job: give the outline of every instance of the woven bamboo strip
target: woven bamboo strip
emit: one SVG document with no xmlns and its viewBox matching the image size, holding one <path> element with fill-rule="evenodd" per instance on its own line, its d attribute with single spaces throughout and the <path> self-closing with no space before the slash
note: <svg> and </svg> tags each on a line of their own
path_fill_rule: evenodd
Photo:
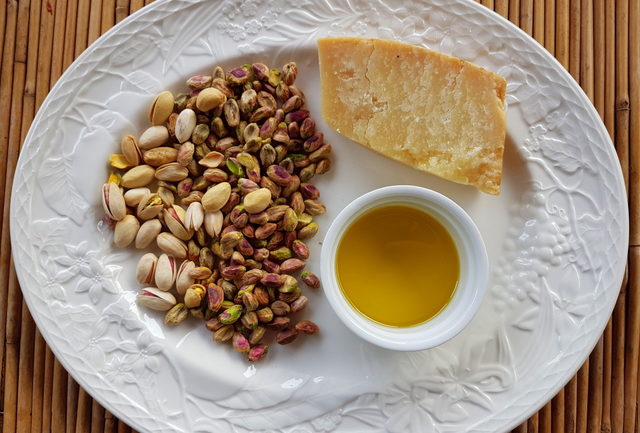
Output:
<svg viewBox="0 0 640 433">
<path fill-rule="evenodd" d="M 520 25 L 521 29 L 527 33 L 532 36 L 533 34 L 533 0 L 520 0 Z"/>
<path fill-rule="evenodd" d="M 118 421 L 118 424 L 117 433 L 128 433 L 131 431 L 128 425 L 127 425 L 121 421 Z"/>
<path fill-rule="evenodd" d="M 627 310 L 625 342 L 626 351 L 625 356 L 625 408 L 623 431 L 625 433 L 633 433 L 636 429 L 635 420 L 636 422 L 637 385 L 638 362 L 640 337 L 640 249 L 635 247 L 629 249 L 629 276 L 630 282 L 629 289 L 627 293 Z"/>
<path fill-rule="evenodd" d="M 144 0 L 131 0 L 130 3 L 130 14 L 132 14 L 136 12 L 137 10 L 141 9 L 144 5 Z"/>
<path fill-rule="evenodd" d="M 76 422 L 76 433 L 89 433 L 91 426 L 91 398 L 84 389 L 80 388 L 78 396 L 78 406 Z"/>
<path fill-rule="evenodd" d="M 115 24 L 115 0 L 104 0 L 102 8 L 101 29 L 101 34 L 105 33 L 108 30 Z"/>
<path fill-rule="evenodd" d="M 576 375 L 568 383 L 564 388 L 565 394 L 565 433 L 576 433 L 577 402 L 577 384 L 578 380 Z"/>
<path fill-rule="evenodd" d="M 595 61 L 594 68 L 594 84 L 595 88 L 594 99 L 594 104 L 601 118 L 604 122 L 605 108 L 605 61 L 604 63 L 606 45 L 605 40 L 605 0 L 594 0 L 593 15 L 593 21 L 594 25 L 593 30 L 594 57 Z"/>
<path fill-rule="evenodd" d="M 612 353 L 613 349 L 612 344 L 613 335 L 612 334 L 612 320 L 610 319 L 605 329 L 603 340 L 603 377 L 602 394 L 603 398 L 602 409 L 602 413 L 601 432 L 611 432 L 611 402 L 612 382 L 611 378 L 612 372 Z"/>
<path fill-rule="evenodd" d="M 628 191 L 629 171 L 629 105 L 628 80 L 628 0 L 616 0 L 616 21 L 615 40 L 616 60 L 615 115 L 616 120 L 615 143 Z"/>
<path fill-rule="evenodd" d="M 4 38 L 2 64 L 0 66 L 0 100 L 7 102 L 0 105 L 0 125 L 9 125 L 11 114 L 11 106 L 13 75 L 14 68 L 13 63 L 15 48 L 15 41 L 17 14 L 17 4 L 14 2 L 6 2 L 5 9 L 5 18 L 4 22 L 5 30 L 7 36 Z M 6 283 L 6 271 L 0 281 L 0 330 L 6 339 L 6 333 L 8 306 L 8 287 Z M 9 128 L 4 127 L 0 129 L 0 179 L 5 179 L 5 173 L 6 167 L 4 163 L 6 159 L 7 151 L 9 144 Z M 0 344 L 0 368 L 2 367 L 5 357 L 5 344 Z M 0 188 L 0 204 L 4 199 L 4 190 L 3 185 Z M 4 263 L 8 264 L 8 258 L 6 254 L 3 257 L 0 253 L 0 257 L 6 260 Z M 5 423 L 5 418 L 11 415 L 5 413 L 3 416 L 3 423 Z M 0 225 L 2 222 L 2 216 L 0 213 Z M 7 378 L 4 379 L 6 385 Z"/>
<path fill-rule="evenodd" d="M 530 433 L 538 433 L 539 431 L 539 413 L 536 413 L 530 417 L 527 421 L 527 432 Z"/>
<path fill-rule="evenodd" d="M 22 323 L 22 296 L 13 272 L 10 254 L 9 224 L 3 224 L 0 246 L 2 250 L 0 254 L 0 284 L 7 287 L 7 303 L 4 363 L 3 431 L 10 432 L 18 431 L 18 427 L 23 428 L 18 418 L 18 387 L 20 356 L 20 342 Z M 15 18 L 20 25 L 16 27 L 12 59 L 13 75 L 11 82 L 10 112 L 8 126 L 8 143 L 6 156 L 2 163 L 6 163 L 4 179 L 3 211 L 2 222 L 8 222 L 11 184 L 13 173 L 12 162 L 16 159 L 19 149 L 20 142 L 24 86 L 26 77 L 26 67 L 28 32 L 28 18 L 30 3 L 26 1 L 17 4 L 17 10 L 12 11 L 11 19 Z"/>
<path fill-rule="evenodd" d="M 101 23 L 102 9 L 103 1 L 92 1 L 90 4 L 89 25 L 88 32 L 88 39 L 87 46 L 94 42 L 100 35 L 101 31 Z"/>
<path fill-rule="evenodd" d="M 517 26 L 520 26 L 520 1 L 518 0 L 509 0 L 509 20 Z"/>
<path fill-rule="evenodd" d="M 66 429 L 66 410 L 65 406 L 66 402 L 66 391 L 67 373 L 59 362 L 60 361 L 54 360 L 53 378 L 52 401 L 52 412 L 51 429 L 52 433 L 63 433 Z"/>
<path fill-rule="evenodd" d="M 5 37 L 7 10 L 7 2 L 0 2 L 0 59 L 3 59 L 3 54 Z"/>
<path fill-rule="evenodd" d="M 53 392 L 53 371 L 54 357 L 49 347 L 45 346 L 45 368 L 43 382 L 44 383 L 43 390 L 42 420 L 42 432 L 47 432 L 51 431 L 52 404 Z"/>
<path fill-rule="evenodd" d="M 612 357 L 613 361 L 612 376 L 611 411 L 611 432 L 621 432 L 623 428 L 624 408 L 624 382 L 625 326 L 625 319 L 627 279 L 625 275 L 625 281 L 623 285 L 613 313 L 613 348 Z"/>
<path fill-rule="evenodd" d="M 79 387 L 73 378 L 69 374 L 67 381 L 66 406 L 66 433 L 75 433 L 75 421 L 77 417 L 77 410 Z"/>
<path fill-rule="evenodd" d="M 67 6 L 65 31 L 63 53 L 63 68 L 66 69 L 72 63 L 75 58 L 75 47 L 77 24 L 78 2 L 75 0 L 68 0 Z"/>
<path fill-rule="evenodd" d="M 580 24 L 581 30 L 580 51 L 580 82 L 581 86 L 591 101 L 594 102 L 594 65 L 593 26 L 593 0 L 582 0 L 581 7 L 581 19 Z"/>
<path fill-rule="evenodd" d="M 563 388 L 556 396 L 552 401 L 552 408 L 551 431 L 554 433 L 564 433 L 565 423 L 565 392 Z"/>
<path fill-rule="evenodd" d="M 630 134 L 629 138 L 631 145 L 630 190 L 630 244 L 634 246 L 640 246 L 640 201 L 638 197 L 640 193 L 640 5 L 638 1 L 631 1 L 629 5 L 629 67 L 630 119 Z"/>
<path fill-rule="evenodd" d="M 556 0 L 555 21 L 556 28 L 555 37 L 555 56 L 565 69 L 569 69 L 569 21 L 570 17 L 569 10 L 569 0 Z"/>
<path fill-rule="evenodd" d="M 576 419 L 575 425 L 577 433 L 585 433 L 587 430 L 587 416 L 589 392 L 589 360 L 588 358 L 578 372 L 577 376 Z"/>
<path fill-rule="evenodd" d="M 538 0 L 533 2 L 533 37 L 542 45 L 544 45 L 545 39 L 544 41 L 545 33 L 544 35 L 545 25 L 545 5 L 544 1 Z"/>
<path fill-rule="evenodd" d="M 104 427 L 104 409 L 96 401 L 92 399 L 92 407 L 91 424 L 91 428 L 90 433 L 103 433 Z"/>
<path fill-rule="evenodd" d="M 527 433 L 527 424 L 526 419 L 523 423 L 511 430 L 511 433 Z"/>
<path fill-rule="evenodd" d="M 74 58 L 76 58 L 83 52 L 87 45 L 89 24 L 89 16 L 90 4 L 89 0 L 78 0 L 75 42 L 75 53 Z"/>
<path fill-rule="evenodd" d="M 480 0 L 481 4 L 490 9 L 493 9 L 494 7 L 494 0 Z"/>
<path fill-rule="evenodd" d="M 576 81 L 580 81 L 580 4 L 581 0 L 570 0 L 570 28 L 569 32 L 570 36 L 569 45 L 569 71 Z"/>
<path fill-rule="evenodd" d="M 35 332 L 35 324 L 24 301 L 22 304 L 22 320 L 20 340 L 20 349 L 18 385 L 17 420 L 18 422 L 16 431 L 19 433 L 31 433 L 31 422 L 32 396 L 34 392 L 32 387 L 33 383 L 33 368 Z M 18 285 L 16 280 L 16 287 Z"/>
<path fill-rule="evenodd" d="M 119 22 L 128 16 L 129 14 L 130 3 L 129 0 L 117 0 L 116 5 L 115 16 L 115 20 L 117 24 Z"/>
<path fill-rule="evenodd" d="M 588 400 L 587 423 L 587 431 L 590 433 L 600 433 L 602 414 L 602 392 L 603 370 L 603 340 L 600 338 L 589 358 L 589 389 Z"/>
<path fill-rule="evenodd" d="M 31 429 L 31 433 L 39 433 L 43 431 L 42 420 L 42 410 L 44 391 L 45 350 L 46 345 L 42 336 L 36 328 L 34 347 L 33 376 L 33 383 L 32 385 L 33 393 L 31 405 L 32 416 Z"/>
<path fill-rule="evenodd" d="M 66 10 L 67 0 L 58 0 L 55 4 L 54 10 L 55 14 L 54 31 L 54 36 L 53 50 L 51 58 L 51 76 L 50 80 L 52 85 L 56 83 L 63 71 L 64 66 L 63 61 L 64 40 L 65 30 Z"/>
<path fill-rule="evenodd" d="M 552 415 L 552 403 L 550 400 L 539 412 L 539 433 L 552 433 L 552 421 L 551 423 Z"/>
<path fill-rule="evenodd" d="M 605 60 L 605 125 L 612 139 L 614 138 L 615 124 L 615 1 L 607 0 L 605 4 Z"/>
<path fill-rule="evenodd" d="M 508 13 L 509 5 L 509 0 L 495 0 L 494 8 L 495 12 L 508 19 L 509 11 Z"/>
<path fill-rule="evenodd" d="M 117 420 L 112 413 L 107 410 L 105 410 L 104 421 L 104 428 L 103 432 L 106 433 L 116 433 L 117 429 Z"/>
<path fill-rule="evenodd" d="M 555 24 L 555 16 L 556 12 L 555 5 L 555 0 L 545 0 L 545 22 L 544 35 L 545 47 L 553 56 L 555 53 L 555 40 L 556 38 L 555 33 L 556 29 Z"/>
</svg>

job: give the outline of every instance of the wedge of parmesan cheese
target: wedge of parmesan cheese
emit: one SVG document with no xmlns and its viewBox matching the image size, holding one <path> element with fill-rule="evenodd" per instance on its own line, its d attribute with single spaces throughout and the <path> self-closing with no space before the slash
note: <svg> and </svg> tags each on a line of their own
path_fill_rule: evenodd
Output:
<svg viewBox="0 0 640 433">
<path fill-rule="evenodd" d="M 466 61 L 416 46 L 387 40 L 352 38 L 325 38 L 318 41 L 323 116 L 328 125 L 341 134 L 379 153 L 418 169 L 458 183 L 472 185 L 489 194 L 499 194 L 502 175 L 503 154 L 506 130 L 504 104 L 506 82 L 503 77 Z"/>
</svg>

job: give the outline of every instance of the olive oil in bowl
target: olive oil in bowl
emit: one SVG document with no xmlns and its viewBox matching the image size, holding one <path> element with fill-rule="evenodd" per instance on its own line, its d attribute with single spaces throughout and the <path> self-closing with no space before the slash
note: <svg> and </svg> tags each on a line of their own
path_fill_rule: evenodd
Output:
<svg viewBox="0 0 640 433">
<path fill-rule="evenodd" d="M 346 228 L 337 247 L 335 267 L 340 288 L 351 306 L 368 318 L 381 324 L 394 327 L 411 327 L 425 322 L 434 317 L 448 305 L 454 295 L 460 276 L 460 261 L 454 240 L 444 226 L 432 216 L 414 207 L 403 205 L 385 205 L 368 211 L 359 217 Z"/>
</svg>

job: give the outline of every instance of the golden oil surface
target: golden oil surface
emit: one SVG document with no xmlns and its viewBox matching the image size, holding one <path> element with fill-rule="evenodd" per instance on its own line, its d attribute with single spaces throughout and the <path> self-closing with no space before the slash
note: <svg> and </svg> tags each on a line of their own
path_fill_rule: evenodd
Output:
<svg viewBox="0 0 640 433">
<path fill-rule="evenodd" d="M 450 301 L 458 283 L 460 272 L 459 256 L 452 237 L 441 223 L 427 213 L 409 206 L 391 205 L 373 209 L 352 222 L 343 235 L 338 247 L 336 257 L 336 271 L 341 290 L 352 306 L 365 316 L 381 324 L 396 327 L 410 327 L 424 322 L 436 316 Z"/>
</svg>

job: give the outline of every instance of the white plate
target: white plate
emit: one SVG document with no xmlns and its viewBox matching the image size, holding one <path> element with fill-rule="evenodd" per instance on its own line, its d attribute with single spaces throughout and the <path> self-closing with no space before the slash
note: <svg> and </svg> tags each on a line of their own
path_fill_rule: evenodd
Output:
<svg viewBox="0 0 640 433">
<path fill-rule="evenodd" d="M 223 1 L 158 1 L 116 26 L 87 50 L 66 72 L 41 107 L 23 147 L 14 181 L 11 214 L 12 245 L 17 273 L 31 312 L 51 348 L 77 381 L 112 412 L 139 430 L 154 432 L 284 431 L 499 432 L 515 426 L 549 399 L 574 373 L 595 344 L 613 308 L 623 274 L 628 240 L 627 204 L 620 170 L 611 142 L 595 110 L 573 80 L 548 53 L 520 30 L 472 1 L 452 0 L 370 2 L 363 0 L 231 0 Z M 368 190 L 390 184 L 414 184 L 432 188 L 453 198 L 474 218 L 485 239 L 492 267 L 493 283 L 477 317 L 464 332 L 441 348 L 412 354 L 384 351 L 358 339 L 336 319 L 320 292 L 312 293 L 308 317 L 321 325 L 322 334 L 286 347 L 275 347 L 264 362 L 251 366 L 228 347 L 214 344 L 200 322 L 167 330 L 158 315 L 138 309 L 134 301 L 137 286 L 133 272 L 139 252 L 111 249 L 108 231 L 100 229 L 99 188 L 107 174 L 105 161 L 125 133 L 140 134 L 153 94 L 167 88 L 178 92 L 189 75 L 211 70 L 217 63 L 227 67 L 258 59 L 278 66 L 294 58 L 301 67 L 299 86 L 306 91 L 313 116 L 319 117 L 318 73 L 315 40 L 322 36 L 344 34 L 398 39 L 460 56 L 504 75 L 508 82 L 508 142 L 502 195 L 495 197 L 415 171 L 374 154 L 332 132 L 318 119 L 336 154 L 333 172 L 317 181 L 329 212 L 318 220 L 324 229 L 344 205 Z M 321 232 L 314 241 L 310 268 L 318 271 Z"/>
</svg>

